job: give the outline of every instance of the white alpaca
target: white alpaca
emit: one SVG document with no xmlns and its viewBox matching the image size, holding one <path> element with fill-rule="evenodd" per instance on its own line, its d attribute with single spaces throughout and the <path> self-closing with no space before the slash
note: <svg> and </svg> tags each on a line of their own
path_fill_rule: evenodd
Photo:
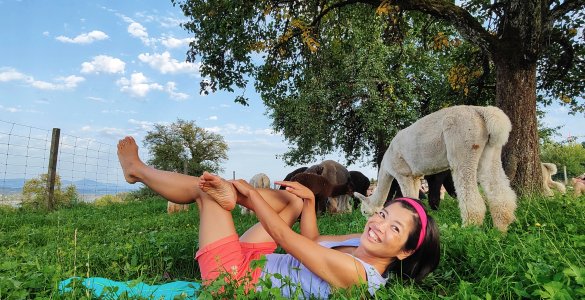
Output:
<svg viewBox="0 0 585 300">
<path fill-rule="evenodd" d="M 512 123 L 505 113 L 497 107 L 455 106 L 437 111 L 422 118 L 410 126 L 397 133 L 384 155 L 378 175 L 378 184 L 370 198 L 356 193 L 356 197 L 362 199 L 362 214 L 370 215 L 379 210 L 385 201 L 393 179 L 396 178 L 404 196 L 418 197 L 417 179 L 427 174 L 435 174 L 450 168 L 458 197 L 459 206 L 463 225 L 482 225 L 487 208 L 477 186 L 478 180 L 485 191 L 494 226 L 502 231 L 507 231 L 508 225 L 515 220 L 516 194 L 511 188 L 501 162 L 501 147 L 507 142 Z"/>
<path fill-rule="evenodd" d="M 552 180 L 552 175 L 557 174 L 557 168 L 555 164 L 551 163 L 541 163 L 542 172 L 543 176 L 543 182 L 544 194 L 547 196 L 554 196 L 554 192 L 550 189 L 557 189 L 563 196 L 566 192 L 566 188 L 564 184 Z"/>
<path fill-rule="evenodd" d="M 270 187 L 270 181 L 269 177 L 265 174 L 263 173 L 259 173 L 255 175 L 249 180 L 249 184 L 253 186 L 255 188 L 265 188 L 269 189 Z M 251 214 L 253 216 L 254 212 L 243 206 L 239 206 L 241 207 L 241 213 L 242 215 L 247 214 Z"/>
<path fill-rule="evenodd" d="M 570 179 L 573 185 L 574 195 L 575 197 L 579 197 L 583 194 L 585 194 L 585 180 L 581 179 L 582 177 L 583 179 L 583 175 L 581 175 L 581 176 Z"/>
</svg>

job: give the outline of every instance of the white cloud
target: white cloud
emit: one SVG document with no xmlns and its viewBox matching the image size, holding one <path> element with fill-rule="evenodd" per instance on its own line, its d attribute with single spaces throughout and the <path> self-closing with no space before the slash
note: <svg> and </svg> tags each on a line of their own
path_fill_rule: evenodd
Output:
<svg viewBox="0 0 585 300">
<path fill-rule="evenodd" d="M 153 122 L 145 121 L 141 121 L 133 119 L 129 119 L 128 122 L 129 123 L 138 127 L 139 127 L 139 129 L 146 131 L 148 131 L 152 129 L 155 123 Z"/>
<path fill-rule="evenodd" d="M 210 120 L 214 120 L 212 121 L 218 120 L 218 117 L 216 116 L 211 116 L 207 119 Z"/>
<path fill-rule="evenodd" d="M 136 22 L 132 22 L 128 27 L 128 31 L 132 36 L 140 38 L 148 38 L 148 34 L 145 27 L 140 24 L 141 23 Z"/>
<path fill-rule="evenodd" d="M 50 36 L 50 35 L 49 31 L 45 31 L 41 34 L 43 34 L 43 36 Z"/>
<path fill-rule="evenodd" d="M 102 110 L 101 113 L 108 114 L 137 114 L 137 112 L 132 110 L 130 111 L 128 111 L 116 109 L 114 110 Z"/>
<path fill-rule="evenodd" d="M 149 46 L 153 44 L 154 40 L 150 39 L 146 28 L 138 22 L 132 21 L 132 19 L 125 17 L 122 18 L 127 22 L 131 22 L 127 29 L 128 33 L 134 37 L 139 38 L 145 45 Z"/>
<path fill-rule="evenodd" d="M 161 41 L 164 46 L 170 49 L 178 48 L 183 47 L 187 47 L 191 41 L 194 41 L 194 38 L 188 38 L 178 39 L 173 37 L 170 37 L 166 38 L 162 38 Z"/>
<path fill-rule="evenodd" d="M 117 58 L 112 57 L 104 55 L 95 56 L 91 62 L 82 62 L 81 73 L 98 73 L 103 72 L 112 74 L 119 73 L 124 73 L 125 69 L 125 62 Z"/>
<path fill-rule="evenodd" d="M 176 83 L 174 82 L 167 82 L 165 90 L 169 95 L 172 98 L 178 100 L 184 100 L 188 98 L 189 96 L 188 94 L 180 92 L 176 92 Z"/>
<path fill-rule="evenodd" d="M 6 111 L 11 113 L 20 112 L 21 110 L 21 109 L 13 107 L 7 107 L 0 105 L 0 111 Z"/>
<path fill-rule="evenodd" d="M 152 90 L 163 90 L 163 87 L 157 83 L 149 82 L 148 78 L 142 73 L 132 73 L 130 80 L 123 76 L 117 83 L 121 88 L 121 92 L 126 92 L 135 97 L 144 97 Z"/>
<path fill-rule="evenodd" d="M 109 137 L 115 137 L 122 136 L 125 134 L 127 134 L 127 130 L 122 129 L 118 128 L 110 127 L 95 128 L 89 125 L 85 125 L 80 128 L 80 131 L 84 133 L 85 134 L 92 133 L 96 133 L 99 135 Z M 92 139 L 88 139 L 88 143 L 98 142 L 97 141 Z"/>
<path fill-rule="evenodd" d="M 34 101 L 34 103 L 39 104 L 49 104 L 50 102 L 46 99 L 42 98 L 44 99 L 39 99 Z"/>
<path fill-rule="evenodd" d="M 26 75 L 21 73 L 14 69 L 8 68 L 10 69 L 0 69 L 0 82 L 4 82 L 20 80 L 24 80 L 28 77 Z"/>
<path fill-rule="evenodd" d="M 59 90 L 72 89 L 76 88 L 79 83 L 85 81 L 85 78 L 75 75 L 71 75 L 66 77 L 58 77 L 54 80 L 58 83 L 53 83 L 42 81 L 32 79 L 32 77 L 26 81 L 31 85 L 36 88 L 43 90 Z"/>
<path fill-rule="evenodd" d="M 224 135 L 224 136 L 231 135 L 235 135 L 240 136 L 244 135 L 255 136 L 278 136 L 279 134 L 273 132 L 273 130 L 269 128 L 259 129 L 253 129 L 249 126 L 245 125 L 240 125 L 229 123 L 219 127 L 217 126 L 204 128 L 205 130 Z M 216 115 L 208 118 L 210 120 L 215 120 L 217 119 Z"/>
<path fill-rule="evenodd" d="M 268 128 L 264 129 L 258 129 L 254 131 L 254 134 L 258 135 L 273 136 L 278 135 L 272 129 Z"/>
<path fill-rule="evenodd" d="M 103 98 L 99 97 L 87 96 L 86 98 L 93 101 L 105 103 L 107 102 L 107 100 Z"/>
<path fill-rule="evenodd" d="M 9 68 L 7 69 L 0 69 L 0 82 L 18 81 L 23 82 L 35 88 L 43 90 L 58 90 L 73 89 L 77 87 L 77 85 L 85 80 L 85 78 L 76 75 L 72 75 L 65 77 L 59 77 L 55 78 L 54 82 L 49 82 L 37 80 L 33 77 L 22 73 L 14 69 Z"/>
<path fill-rule="evenodd" d="M 170 52 L 166 51 L 161 54 L 154 54 L 144 53 L 139 55 L 138 57 L 142 62 L 146 63 L 153 68 L 157 70 L 163 74 L 172 73 L 170 74 L 183 73 L 197 73 L 199 69 L 199 63 L 195 64 L 187 62 L 179 62 L 178 60 L 171 58 Z"/>
<path fill-rule="evenodd" d="M 88 33 L 84 33 L 72 38 L 61 36 L 56 37 L 56 40 L 66 43 L 81 44 L 87 44 L 91 43 L 95 41 L 104 40 L 109 38 L 109 36 L 103 32 L 101 31 L 95 30 Z"/>
<path fill-rule="evenodd" d="M 162 27 L 169 28 L 174 28 L 179 27 L 184 20 L 184 19 L 175 18 L 171 17 L 163 17 L 161 18 L 157 18 L 157 20 Z"/>
</svg>

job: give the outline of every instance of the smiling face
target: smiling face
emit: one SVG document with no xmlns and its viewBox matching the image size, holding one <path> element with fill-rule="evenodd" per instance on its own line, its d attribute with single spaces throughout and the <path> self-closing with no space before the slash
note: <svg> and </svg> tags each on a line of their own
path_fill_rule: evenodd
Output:
<svg viewBox="0 0 585 300">
<path fill-rule="evenodd" d="M 397 202 L 387 206 L 380 211 L 369 218 L 365 226 L 364 232 L 360 239 L 361 245 L 371 254 L 377 257 L 384 258 L 394 258 L 403 259 L 409 256 L 414 251 L 403 249 L 406 243 L 410 234 L 414 229 L 415 223 L 414 219 L 416 214 L 403 207 L 401 203 Z"/>
</svg>

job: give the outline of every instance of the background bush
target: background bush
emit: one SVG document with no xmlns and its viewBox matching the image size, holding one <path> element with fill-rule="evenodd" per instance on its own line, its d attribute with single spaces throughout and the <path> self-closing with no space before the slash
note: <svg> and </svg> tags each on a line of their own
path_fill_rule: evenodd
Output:
<svg viewBox="0 0 585 300">
<path fill-rule="evenodd" d="M 574 142 L 570 143 L 564 143 L 546 142 L 541 145 L 541 162 L 548 162 L 556 164 L 559 172 L 553 177 L 557 180 L 563 180 L 563 166 L 566 166 L 568 179 L 579 175 L 585 173 L 585 148 L 583 145 Z"/>
</svg>

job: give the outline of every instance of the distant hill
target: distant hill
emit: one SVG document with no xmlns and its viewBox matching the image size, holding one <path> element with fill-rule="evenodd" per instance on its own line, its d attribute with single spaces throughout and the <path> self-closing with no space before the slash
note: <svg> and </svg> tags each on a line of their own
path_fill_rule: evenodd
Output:
<svg viewBox="0 0 585 300">
<path fill-rule="evenodd" d="M 74 185 L 80 194 L 93 194 L 97 195 L 112 194 L 136 190 L 143 185 L 134 185 L 126 184 L 120 185 L 108 183 L 104 183 L 89 179 L 83 179 L 75 181 L 66 180 L 62 180 L 62 188 L 66 187 L 70 185 Z M 21 178 L 15 179 L 6 179 L 0 180 L 0 193 L 7 194 L 20 193 L 27 179 Z"/>
</svg>

